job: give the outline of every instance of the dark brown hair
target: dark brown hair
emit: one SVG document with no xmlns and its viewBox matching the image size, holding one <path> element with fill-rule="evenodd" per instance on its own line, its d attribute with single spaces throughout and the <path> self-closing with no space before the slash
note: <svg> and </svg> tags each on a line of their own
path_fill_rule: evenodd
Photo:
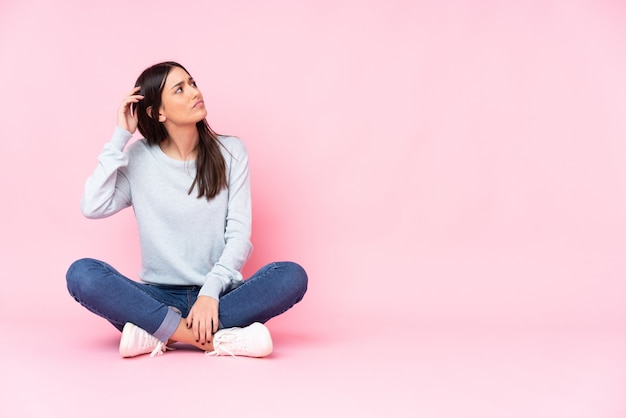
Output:
<svg viewBox="0 0 626 418">
<path fill-rule="evenodd" d="M 190 74 L 183 66 L 175 62 L 169 61 L 156 64 L 144 70 L 137 80 L 135 86 L 141 88 L 139 93 L 145 97 L 134 106 L 134 111 L 137 115 L 139 132 L 143 135 L 149 145 L 157 145 L 167 138 L 168 134 L 164 124 L 159 121 L 159 111 L 162 101 L 162 92 L 168 75 L 173 67 L 178 67 Z M 198 198 L 204 197 L 208 200 L 214 197 L 223 189 L 227 187 L 226 166 L 225 161 L 220 151 L 221 144 L 216 133 L 210 127 L 204 118 L 195 124 L 199 134 L 196 162 L 196 175 L 188 191 L 190 195 L 196 185 L 198 189 Z M 150 107 L 150 116 L 147 112 Z"/>
</svg>

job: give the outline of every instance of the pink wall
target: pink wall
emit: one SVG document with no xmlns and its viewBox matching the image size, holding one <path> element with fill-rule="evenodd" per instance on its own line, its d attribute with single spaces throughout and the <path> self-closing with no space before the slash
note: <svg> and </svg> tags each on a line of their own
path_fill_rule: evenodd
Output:
<svg viewBox="0 0 626 418">
<path fill-rule="evenodd" d="M 65 291 L 64 272 L 73 259 L 88 256 L 105 259 L 132 276 L 139 267 L 137 241 L 131 211 L 100 222 L 83 219 L 78 206 L 84 181 L 115 124 L 116 107 L 144 67 L 169 58 L 183 63 L 199 82 L 209 106 L 209 121 L 217 131 L 240 136 L 249 147 L 254 191 L 254 253 L 247 272 L 277 258 L 299 261 L 310 271 L 311 291 L 299 310 L 283 321 L 309 324 L 329 315 L 355 315 L 392 321 L 405 316 L 423 323 L 457 322 L 620 326 L 626 319 L 626 141 L 626 9 L 619 1 L 298 1 L 179 2 L 110 0 L 106 2 L 4 0 L 0 5 L 0 59 L 2 143 L 0 187 L 4 196 L 0 209 L 0 263 L 5 290 L 0 293 L 0 317 L 48 315 L 71 316 L 81 311 Z"/>
</svg>

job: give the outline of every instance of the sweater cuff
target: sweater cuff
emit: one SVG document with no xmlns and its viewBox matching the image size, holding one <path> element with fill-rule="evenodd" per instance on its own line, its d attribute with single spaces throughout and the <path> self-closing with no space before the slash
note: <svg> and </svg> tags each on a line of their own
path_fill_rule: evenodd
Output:
<svg viewBox="0 0 626 418">
<path fill-rule="evenodd" d="M 110 142 L 116 148 L 122 150 L 130 140 L 132 138 L 132 134 L 128 131 L 118 126 L 116 127 Z"/>
<path fill-rule="evenodd" d="M 199 292 L 199 296 L 208 296 L 213 298 L 218 301 L 222 290 L 222 282 L 217 278 L 213 277 L 209 278 L 201 288 Z"/>
</svg>

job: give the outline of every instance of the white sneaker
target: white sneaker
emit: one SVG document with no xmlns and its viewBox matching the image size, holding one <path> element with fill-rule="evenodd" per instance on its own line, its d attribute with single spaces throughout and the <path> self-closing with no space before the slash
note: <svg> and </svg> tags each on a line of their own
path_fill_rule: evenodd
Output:
<svg viewBox="0 0 626 418">
<path fill-rule="evenodd" d="M 131 323 L 126 323 L 123 329 L 119 349 L 120 355 L 123 357 L 132 357 L 144 354 L 150 353 L 150 357 L 154 357 L 156 355 L 162 355 L 168 348 L 165 343 L 161 341 L 141 328 Z"/>
<path fill-rule="evenodd" d="M 272 352 L 273 346 L 272 340 L 268 329 L 263 324 L 256 322 L 244 328 L 233 328 L 223 329 L 216 332 L 213 338 L 213 342 L 214 350 L 205 354 L 209 355 L 220 356 L 225 355 L 255 357 L 264 357 L 268 355 Z"/>
</svg>

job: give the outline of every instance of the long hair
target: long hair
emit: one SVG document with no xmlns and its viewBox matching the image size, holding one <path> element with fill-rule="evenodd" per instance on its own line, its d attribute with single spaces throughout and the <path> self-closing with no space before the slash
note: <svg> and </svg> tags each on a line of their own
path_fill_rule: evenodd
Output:
<svg viewBox="0 0 626 418">
<path fill-rule="evenodd" d="M 139 132 L 143 135 L 149 145 L 157 145 L 167 138 L 168 134 L 164 124 L 159 121 L 159 112 L 162 102 L 162 93 L 168 75 L 173 67 L 178 67 L 189 73 L 183 66 L 175 62 L 169 61 L 156 64 L 144 70 L 137 80 L 135 86 L 141 88 L 139 93 L 145 97 L 134 106 L 134 111 L 137 115 Z M 210 127 L 207 121 L 204 119 L 196 123 L 199 138 L 196 161 L 196 175 L 187 193 L 192 194 L 194 187 L 198 188 L 198 198 L 204 197 L 209 200 L 216 196 L 220 191 L 227 187 L 226 164 L 220 150 L 221 144 L 216 133 Z"/>
</svg>

